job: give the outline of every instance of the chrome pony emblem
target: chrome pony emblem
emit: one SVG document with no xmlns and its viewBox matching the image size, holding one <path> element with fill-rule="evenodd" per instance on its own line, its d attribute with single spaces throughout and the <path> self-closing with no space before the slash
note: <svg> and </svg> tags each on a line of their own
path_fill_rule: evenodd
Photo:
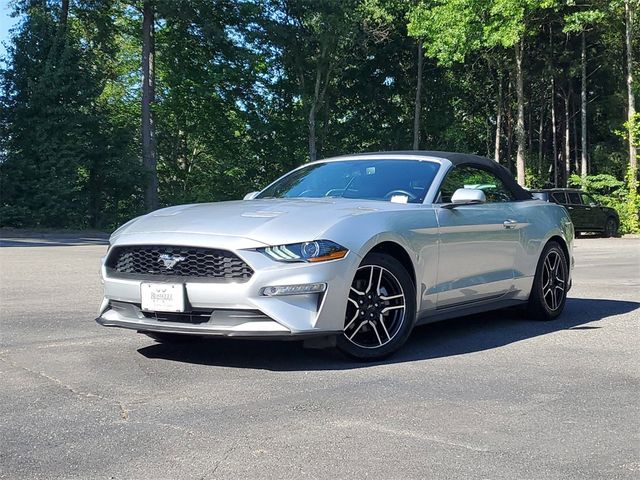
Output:
<svg viewBox="0 0 640 480">
<path fill-rule="evenodd" d="M 164 267 L 167 269 L 171 269 L 178 263 L 185 260 L 186 258 L 182 256 L 174 255 L 164 253 L 166 254 L 161 254 L 159 257 L 159 261 L 163 263 Z"/>
</svg>

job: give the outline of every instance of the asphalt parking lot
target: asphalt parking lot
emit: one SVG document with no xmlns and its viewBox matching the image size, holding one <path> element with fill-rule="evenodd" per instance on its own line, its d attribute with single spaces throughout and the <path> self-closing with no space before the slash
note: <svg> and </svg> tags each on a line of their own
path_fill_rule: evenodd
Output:
<svg viewBox="0 0 640 480">
<path fill-rule="evenodd" d="M 106 248 L 99 238 L 5 239 L 0 257 L 0 479 L 94 478 L 141 479 L 277 478 L 472 479 L 640 479 L 640 239 L 577 239 L 574 284 L 563 317 L 552 323 L 529 322 L 511 310 L 419 327 L 400 354 L 379 364 L 355 364 L 332 352 L 303 350 L 298 343 L 208 340 L 181 347 L 161 345 L 135 332 L 100 327 L 93 321 L 101 298 L 98 263 Z"/>
</svg>

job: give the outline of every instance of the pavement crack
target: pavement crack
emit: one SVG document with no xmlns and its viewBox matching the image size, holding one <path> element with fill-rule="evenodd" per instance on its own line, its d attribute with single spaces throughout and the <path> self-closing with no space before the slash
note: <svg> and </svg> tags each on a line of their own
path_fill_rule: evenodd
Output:
<svg viewBox="0 0 640 480">
<path fill-rule="evenodd" d="M 77 389 L 72 386 L 65 383 L 61 380 L 44 372 L 32 369 L 19 364 L 4 357 L 0 356 L 0 361 L 15 368 L 20 369 L 44 379 L 48 380 L 51 383 L 71 393 L 81 399 L 96 399 L 116 406 L 119 410 L 119 415 L 122 420 L 128 421 L 129 417 L 129 410 L 125 404 L 117 400 L 106 397 L 98 394 Z"/>
<path fill-rule="evenodd" d="M 209 473 L 202 476 L 202 480 L 208 477 L 214 478 L 217 470 L 223 462 L 227 460 L 233 451 L 238 447 L 239 443 L 237 442 L 229 447 L 225 452 L 221 459 L 217 461 L 214 467 Z"/>
</svg>

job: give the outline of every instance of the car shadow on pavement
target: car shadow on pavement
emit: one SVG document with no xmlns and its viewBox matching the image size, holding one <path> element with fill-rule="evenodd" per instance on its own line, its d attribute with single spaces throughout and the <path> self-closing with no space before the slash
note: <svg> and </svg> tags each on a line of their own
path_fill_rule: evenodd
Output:
<svg viewBox="0 0 640 480">
<path fill-rule="evenodd" d="M 220 339 L 200 339 L 182 344 L 152 344 L 137 351 L 149 359 L 160 359 L 195 364 L 281 371 L 344 370 L 446 357 L 497 348 L 516 342 L 562 330 L 576 331 L 575 335 L 588 335 L 588 331 L 607 327 L 600 325 L 586 325 L 606 318 L 631 312 L 640 307 L 638 302 L 598 299 L 568 298 L 564 313 L 556 321 L 546 322 L 526 319 L 521 312 L 510 309 L 464 317 L 417 327 L 405 346 L 394 356 L 379 362 L 360 362 L 349 360 L 334 350 L 313 350 L 303 349 L 302 342 Z"/>
</svg>

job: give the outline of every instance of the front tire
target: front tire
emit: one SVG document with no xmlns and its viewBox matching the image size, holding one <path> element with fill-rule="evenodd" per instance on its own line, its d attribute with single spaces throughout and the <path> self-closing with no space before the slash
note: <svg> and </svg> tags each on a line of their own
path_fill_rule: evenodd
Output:
<svg viewBox="0 0 640 480">
<path fill-rule="evenodd" d="M 399 261 L 389 255 L 377 253 L 371 253 L 365 257 L 357 271 L 351 285 L 347 305 L 343 334 L 338 336 L 337 346 L 340 351 L 349 356 L 361 360 L 379 360 L 393 354 L 406 342 L 415 324 L 416 312 L 416 297 L 414 284 L 409 274 Z"/>
<path fill-rule="evenodd" d="M 546 321 L 556 319 L 562 312 L 566 302 L 567 292 L 569 285 L 568 264 L 565 252 L 557 242 L 551 241 L 544 248 L 538 263 L 530 297 L 528 302 L 527 313 L 533 319 Z"/>
</svg>

